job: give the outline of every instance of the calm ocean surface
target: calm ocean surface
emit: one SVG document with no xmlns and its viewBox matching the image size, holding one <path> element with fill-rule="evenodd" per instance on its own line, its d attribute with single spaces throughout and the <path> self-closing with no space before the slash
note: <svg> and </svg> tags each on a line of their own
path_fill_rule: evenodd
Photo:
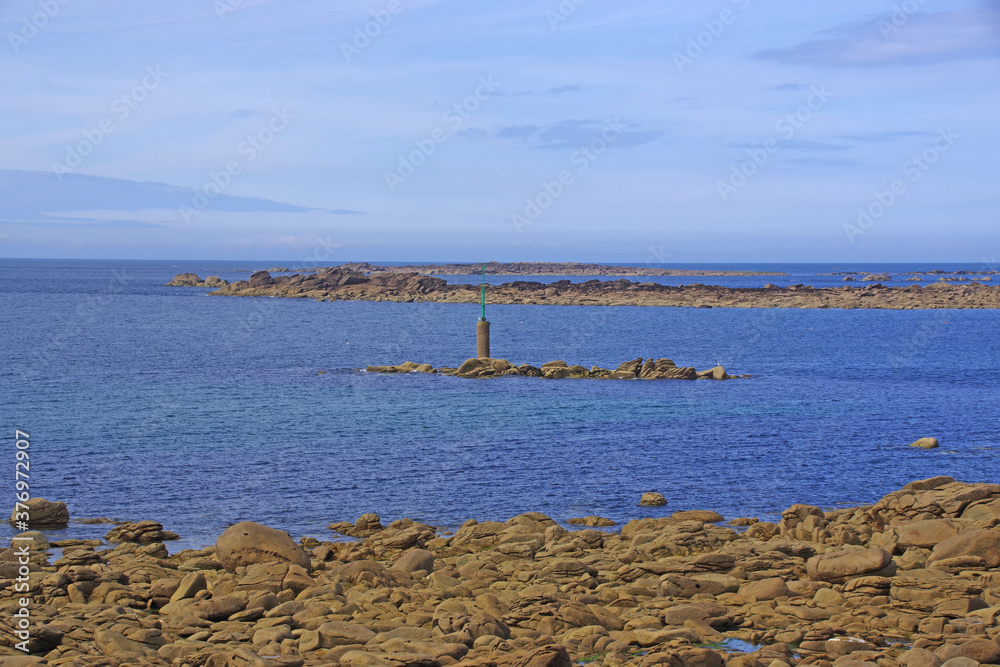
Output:
<svg viewBox="0 0 1000 667">
<path fill-rule="evenodd" d="M 1000 310 L 917 311 L 515 306 L 489 306 L 494 355 L 536 364 L 555 359 L 612 367 L 629 358 L 666 356 L 701 369 L 717 364 L 754 378 L 723 382 L 563 381 L 517 378 L 476 381 L 424 375 L 384 376 L 355 372 L 355 368 L 408 360 L 454 366 L 473 354 L 478 306 L 206 297 L 207 289 L 163 287 L 177 273 L 189 271 L 236 280 L 281 262 L 0 260 L 0 321 L 4 473 L 13 487 L 15 427 L 31 433 L 31 495 L 66 501 L 74 518 L 156 519 L 185 538 L 169 547 L 210 544 L 232 522 L 251 519 L 300 534 L 329 538 L 327 524 L 375 510 L 386 521 L 402 517 L 453 527 L 469 518 L 503 520 L 523 511 L 540 510 L 560 520 L 597 513 L 620 521 L 695 508 L 770 519 L 796 501 L 831 507 L 868 503 L 914 479 L 943 474 L 970 481 L 1000 480 Z M 788 271 L 788 277 L 670 279 L 727 285 L 843 284 L 818 272 L 982 269 L 975 265 L 719 265 L 715 268 Z M 668 497 L 667 508 L 638 508 L 638 496 L 651 489 Z M 73 524 L 55 536 L 96 536 L 109 527 Z M 923 435 L 941 439 L 941 449 L 926 452 L 905 446 Z"/>
</svg>

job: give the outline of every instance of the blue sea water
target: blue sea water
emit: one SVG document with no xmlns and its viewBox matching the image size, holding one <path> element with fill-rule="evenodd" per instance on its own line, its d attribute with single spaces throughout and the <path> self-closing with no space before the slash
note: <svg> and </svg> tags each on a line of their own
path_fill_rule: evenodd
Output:
<svg viewBox="0 0 1000 667">
<path fill-rule="evenodd" d="M 281 262 L 0 260 L 0 329 L 3 392 L 0 458 L 13 504 L 15 428 L 31 433 L 31 495 L 66 501 L 75 518 L 156 519 L 185 538 L 176 547 L 210 544 L 230 523 L 249 519 L 325 540 L 331 537 L 326 524 L 375 510 L 386 521 L 403 516 L 450 528 L 469 518 L 502 520 L 523 511 L 540 510 L 560 520 L 597 513 L 620 521 L 686 509 L 715 509 L 724 515 L 772 518 L 797 501 L 833 508 L 868 503 L 912 480 L 943 474 L 970 481 L 1000 481 L 1000 401 L 1000 310 L 821 310 L 528 306 L 489 306 L 494 356 L 537 364 L 554 359 L 610 367 L 630 358 L 665 356 L 700 369 L 721 363 L 732 373 L 752 373 L 751 379 L 714 382 L 583 381 L 507 378 L 478 381 L 427 375 L 376 375 L 356 371 L 367 365 L 413 361 L 454 366 L 473 354 L 476 304 L 318 302 L 302 299 L 208 297 L 208 289 L 163 287 L 176 273 L 188 271 L 234 279 Z M 982 269 L 956 265 L 772 266 L 793 276 L 739 279 L 746 284 L 822 284 L 821 272 Z M 638 508 L 638 496 L 647 489 L 661 491 L 670 500 L 667 508 Z M 52 537 L 100 536 L 108 527 L 73 524 Z M 939 437 L 942 447 L 928 452 L 905 446 L 923 435 Z M 692 277 L 687 282 L 720 283 L 729 278 Z"/>
</svg>

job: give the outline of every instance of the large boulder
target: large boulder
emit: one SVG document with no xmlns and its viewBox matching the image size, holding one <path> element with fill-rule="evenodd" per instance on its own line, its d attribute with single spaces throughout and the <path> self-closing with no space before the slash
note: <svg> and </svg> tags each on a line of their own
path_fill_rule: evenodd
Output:
<svg viewBox="0 0 1000 667">
<path fill-rule="evenodd" d="M 959 531 L 949 519 L 929 519 L 909 523 L 897 528 L 899 546 L 906 547 L 932 548 L 941 542 L 955 536 Z"/>
<path fill-rule="evenodd" d="M 928 559 L 928 564 L 952 558 L 981 558 L 988 568 L 1000 567 L 1000 531 L 994 530 L 967 530 L 941 542 L 935 546 Z"/>
<path fill-rule="evenodd" d="M 10 519 L 10 523 L 23 529 L 22 520 L 29 528 L 54 528 L 65 527 L 69 521 L 69 514 L 66 503 L 61 501 L 50 501 L 43 498 L 31 498 L 22 504 L 27 506 L 27 510 L 15 508 L 12 512 Z M 29 515 L 27 521 L 23 521 L 23 515 L 19 521 L 17 515 L 25 512 Z"/>
<path fill-rule="evenodd" d="M 424 549 L 414 548 L 403 551 L 401 555 L 394 563 L 391 569 L 411 574 L 420 570 L 430 573 L 434 571 L 434 557 L 433 553 Z"/>
<path fill-rule="evenodd" d="M 848 549 L 827 552 L 809 559 L 806 564 L 809 578 L 815 581 L 825 581 L 833 583 L 842 583 L 852 578 L 875 575 L 880 576 L 892 576 L 895 572 L 895 564 L 890 553 L 880 548 Z"/>
<path fill-rule="evenodd" d="M 260 563 L 279 561 L 299 565 L 308 571 L 311 569 L 309 557 L 287 532 L 278 530 L 253 522 L 242 522 L 229 527 L 216 541 L 216 555 L 225 570 L 233 573 L 237 567 Z"/>
</svg>

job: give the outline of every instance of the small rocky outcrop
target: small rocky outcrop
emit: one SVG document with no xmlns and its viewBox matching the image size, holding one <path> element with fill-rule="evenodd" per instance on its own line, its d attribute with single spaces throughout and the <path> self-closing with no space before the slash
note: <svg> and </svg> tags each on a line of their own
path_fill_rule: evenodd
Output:
<svg viewBox="0 0 1000 667">
<path fill-rule="evenodd" d="M 505 359 L 481 358 L 469 358 L 457 368 L 442 367 L 436 368 L 429 364 L 419 364 L 409 361 L 393 366 L 367 366 L 366 372 L 391 373 L 437 373 L 466 378 L 477 378 L 511 376 L 539 377 L 549 379 L 573 378 L 578 379 L 681 379 L 689 380 L 702 379 L 720 380 L 751 377 L 748 375 L 728 375 L 722 365 L 703 371 L 698 371 L 692 367 L 677 367 L 672 360 L 666 358 L 645 360 L 641 358 L 623 363 L 614 370 L 593 366 L 589 369 L 579 364 L 570 365 L 561 360 L 547 362 L 538 367 L 527 364 L 516 365 Z"/>
<path fill-rule="evenodd" d="M 64 527 L 69 523 L 70 517 L 66 503 L 62 501 L 52 501 L 42 498 L 30 498 L 21 505 L 27 505 L 27 509 L 16 508 L 11 512 L 10 524 L 17 526 L 24 522 L 31 528 L 57 528 Z M 23 522 L 23 516 L 18 520 L 19 513 L 28 513 L 28 519 Z"/>
<path fill-rule="evenodd" d="M 939 447 L 938 439 L 933 437 L 923 437 L 913 442 L 909 446 L 922 449 L 934 449 Z"/>
<path fill-rule="evenodd" d="M 223 279 L 218 276 L 209 276 L 204 280 L 194 273 L 186 273 L 182 274 L 178 274 L 169 282 L 164 286 L 201 287 L 212 287 L 219 288 L 230 285 L 229 281 Z"/>
<path fill-rule="evenodd" d="M 179 534 L 169 531 L 164 531 L 161 523 L 153 521 L 140 521 L 138 522 L 126 522 L 109 531 L 105 536 L 106 541 L 114 543 L 128 542 L 141 543 L 153 543 L 179 539 Z"/>
<path fill-rule="evenodd" d="M 641 506 L 653 507 L 658 506 L 664 506 L 668 504 L 667 499 L 660 493 L 651 491 L 643 493 L 638 504 Z"/>
</svg>

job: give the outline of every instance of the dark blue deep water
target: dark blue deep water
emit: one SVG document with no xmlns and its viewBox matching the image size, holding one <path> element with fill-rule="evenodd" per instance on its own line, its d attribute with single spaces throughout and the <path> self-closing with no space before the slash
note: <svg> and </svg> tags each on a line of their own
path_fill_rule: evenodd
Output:
<svg viewBox="0 0 1000 667">
<path fill-rule="evenodd" d="M 993 310 L 922 311 L 490 306 L 494 356 L 538 364 L 554 359 L 608 367 L 638 356 L 665 356 L 700 369 L 721 363 L 731 372 L 754 374 L 752 379 L 721 382 L 561 381 L 515 378 L 475 381 L 424 375 L 386 376 L 355 372 L 366 365 L 413 361 L 455 366 L 473 353 L 477 306 L 208 297 L 205 289 L 163 287 L 174 274 L 185 271 L 236 279 L 278 263 L 0 260 L 0 338 L 2 342 L 2 465 L 8 504 L 13 504 L 14 428 L 31 432 L 31 495 L 67 501 L 73 516 L 157 519 L 184 537 L 183 546 L 209 544 L 231 522 L 248 519 L 327 539 L 326 524 L 375 510 L 386 521 L 405 516 L 445 527 L 538 509 L 560 520 L 594 513 L 622 520 L 695 507 L 769 519 L 796 501 L 831 507 L 869 503 L 912 480 L 945 473 L 967 481 L 998 481 L 1000 470 L 1000 312 Z M 784 266 L 796 276 L 755 282 L 823 284 L 816 274 L 844 267 Z M 648 489 L 667 495 L 667 508 L 637 508 L 637 498 Z M 928 452 L 905 446 L 922 435 L 939 437 L 942 448 Z M 60 536 L 96 536 L 108 528 L 74 524 Z M 886 266 L 863 270 L 972 269 L 976 266 Z M 723 282 L 713 278 L 689 278 L 687 282 Z"/>
</svg>

